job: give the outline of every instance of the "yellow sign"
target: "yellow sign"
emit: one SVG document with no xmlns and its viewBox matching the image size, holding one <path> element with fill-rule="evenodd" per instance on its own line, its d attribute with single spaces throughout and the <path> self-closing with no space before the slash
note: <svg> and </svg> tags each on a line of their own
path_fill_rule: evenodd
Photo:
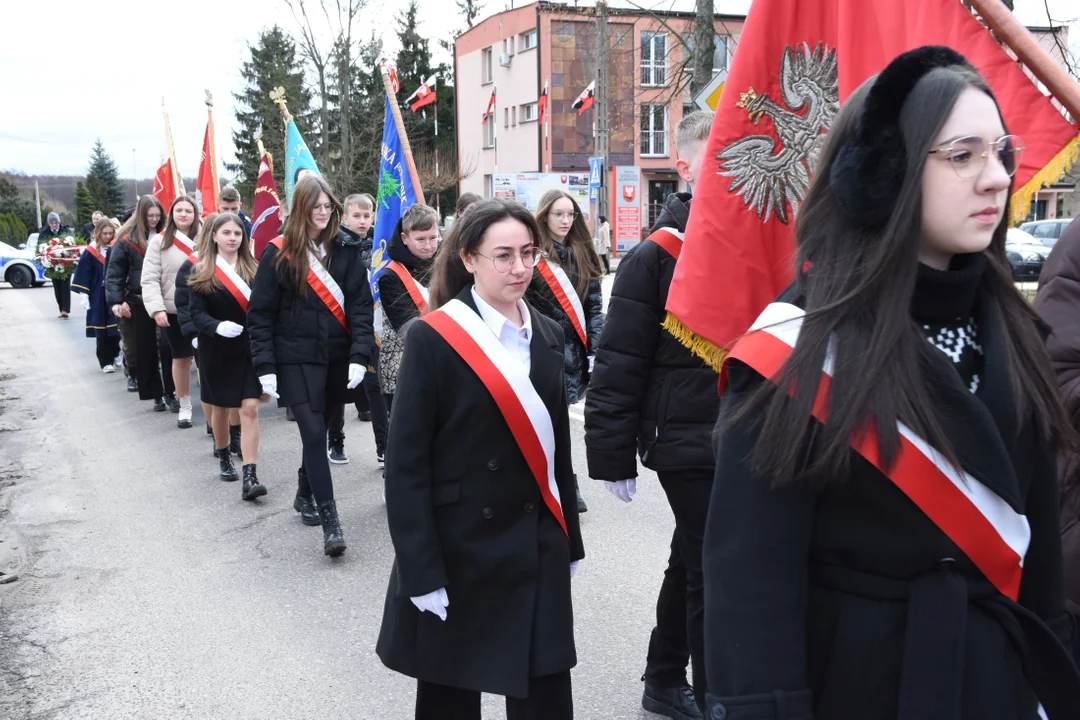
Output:
<svg viewBox="0 0 1080 720">
<path fill-rule="evenodd" d="M 699 109 L 704 110 L 716 111 L 727 76 L 727 70 L 723 69 L 714 74 L 712 79 L 694 98 L 695 104 Z"/>
</svg>

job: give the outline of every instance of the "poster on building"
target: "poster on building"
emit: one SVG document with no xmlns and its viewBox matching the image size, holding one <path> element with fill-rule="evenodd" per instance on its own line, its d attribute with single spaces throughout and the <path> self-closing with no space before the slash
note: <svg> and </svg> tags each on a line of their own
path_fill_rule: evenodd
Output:
<svg viewBox="0 0 1080 720">
<path fill-rule="evenodd" d="M 531 211 L 535 212 L 544 193 L 553 188 L 557 188 L 568 192 L 580 207 L 587 225 L 591 226 L 591 219 L 589 173 L 533 173 L 495 173 L 492 178 L 494 197 L 516 200 Z"/>
<path fill-rule="evenodd" d="M 616 253 L 627 252 L 641 241 L 642 218 L 641 213 L 641 175 L 640 168 L 636 166 L 615 166 L 613 190 L 615 196 L 614 207 L 614 241 Z"/>
</svg>

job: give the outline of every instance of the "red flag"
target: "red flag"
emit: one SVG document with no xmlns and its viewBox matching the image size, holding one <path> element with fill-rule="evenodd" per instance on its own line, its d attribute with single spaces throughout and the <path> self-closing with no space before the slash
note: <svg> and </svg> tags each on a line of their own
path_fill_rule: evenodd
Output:
<svg viewBox="0 0 1080 720">
<path fill-rule="evenodd" d="M 154 180 L 154 188 L 152 193 L 158 200 L 167 211 L 178 195 L 175 179 L 175 174 L 173 170 L 171 160 L 166 159 L 156 172 Z"/>
<path fill-rule="evenodd" d="M 482 126 L 487 120 L 487 119 L 494 109 L 496 101 L 496 88 L 493 86 L 492 92 L 487 106 L 482 119 Z"/>
<path fill-rule="evenodd" d="M 405 102 L 405 107 L 409 109 L 414 113 L 420 109 L 436 101 L 436 76 L 433 75 L 426 80 L 421 85 Z"/>
<path fill-rule="evenodd" d="M 587 87 L 572 104 L 572 108 L 577 110 L 579 116 L 588 109 L 593 106 L 594 102 L 595 88 L 595 81 L 586 86 Z"/>
<path fill-rule="evenodd" d="M 829 127 L 841 99 L 903 52 L 925 45 L 946 45 L 966 56 L 988 81 L 1000 105 L 1008 131 L 1024 138 L 1026 150 L 1014 184 L 1018 189 L 1062 166 L 1062 157 L 1076 141 L 1077 130 L 1044 96 L 973 15 L 957 0 L 799 0 L 755 0 L 750 9 L 711 131 L 683 247 L 671 284 L 665 327 L 715 368 L 719 368 L 727 347 L 749 328 L 758 315 L 793 279 L 793 228 L 795 214 L 810 182 L 810 153 L 817 151 L 817 136 Z"/>
<path fill-rule="evenodd" d="M 548 83 L 545 81 L 544 87 L 538 101 L 538 120 L 541 125 L 543 123 L 545 112 L 548 102 Z"/>
<path fill-rule="evenodd" d="M 269 153 L 264 153 L 261 159 L 255 191 L 251 237 L 253 251 L 257 260 L 269 242 L 280 234 L 281 228 L 281 222 L 279 213 L 280 201 L 272 171 L 272 162 Z"/>
<path fill-rule="evenodd" d="M 196 187 L 200 194 L 200 199 L 202 206 L 202 219 L 217 211 L 217 203 L 219 187 L 216 166 L 216 155 L 214 151 L 212 115 L 208 120 L 204 139 L 204 143 Z"/>
</svg>

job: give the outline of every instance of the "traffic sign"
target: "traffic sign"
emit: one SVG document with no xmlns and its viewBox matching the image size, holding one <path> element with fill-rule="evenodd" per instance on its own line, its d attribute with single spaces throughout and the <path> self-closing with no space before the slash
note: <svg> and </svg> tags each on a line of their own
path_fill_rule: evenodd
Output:
<svg viewBox="0 0 1080 720">
<path fill-rule="evenodd" d="M 602 186 L 603 166 L 603 157 L 589 157 L 590 173 L 590 177 L 589 184 L 591 188 L 597 188 Z"/>
<path fill-rule="evenodd" d="M 726 68 L 714 73 L 713 77 L 707 85 L 695 96 L 694 101 L 698 109 L 716 112 L 719 101 L 727 76 L 727 70 Z"/>
</svg>

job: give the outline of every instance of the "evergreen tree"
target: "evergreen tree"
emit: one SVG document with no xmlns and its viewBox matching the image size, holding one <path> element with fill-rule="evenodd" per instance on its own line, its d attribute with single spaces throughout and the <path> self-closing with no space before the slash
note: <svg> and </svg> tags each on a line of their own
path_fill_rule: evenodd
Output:
<svg viewBox="0 0 1080 720">
<path fill-rule="evenodd" d="M 117 214 L 124 209 L 124 191 L 116 164 L 108 154 L 99 137 L 91 153 L 91 161 L 87 175 L 86 188 L 90 195 L 94 206 L 110 216 Z"/>
<path fill-rule="evenodd" d="M 353 157 L 349 184 L 343 191 L 376 194 L 381 156 L 381 142 L 383 126 L 385 92 L 378 63 L 383 54 L 383 39 L 373 32 L 372 37 L 361 45 L 359 61 L 351 73 L 352 87 L 349 118 L 352 140 L 351 144 Z"/>
<path fill-rule="evenodd" d="M 77 228 L 81 228 L 82 225 L 91 222 L 92 214 L 96 208 L 94 199 L 91 195 L 82 181 L 77 181 L 74 197 L 75 211 L 75 220 Z"/>
<path fill-rule="evenodd" d="M 311 95 L 304 83 L 304 69 L 298 58 L 295 42 L 277 25 L 261 33 L 257 45 L 249 45 L 250 59 L 242 65 L 241 74 L 247 85 L 243 92 L 233 95 L 239 104 L 236 116 L 236 129 L 233 134 L 237 163 L 226 163 L 226 168 L 236 176 L 235 186 L 250 204 L 258 175 L 259 157 L 257 140 L 260 132 L 264 146 L 274 159 L 274 177 L 280 192 L 285 192 L 285 127 L 280 110 L 269 97 L 271 91 L 278 86 L 284 87 L 287 105 L 305 139 L 311 142 L 312 122 Z"/>
<path fill-rule="evenodd" d="M 20 241 L 16 239 L 14 231 L 11 227 L 9 221 L 10 215 L 0 215 L 0 241 L 13 247 L 17 247 Z"/>
<path fill-rule="evenodd" d="M 26 241 L 28 237 L 28 230 L 26 225 L 13 213 L 8 213 L 3 217 L 6 217 L 8 225 L 12 233 L 13 240 L 12 244 L 16 246 Z"/>
<path fill-rule="evenodd" d="M 26 229 L 32 227 L 37 230 L 37 215 L 35 205 L 32 200 L 21 198 L 17 186 L 5 179 L 0 178 L 0 214 L 9 213 L 18 219 L 24 232 L 19 242 L 26 242 Z M 43 217 L 47 210 L 43 209 Z"/>
</svg>

